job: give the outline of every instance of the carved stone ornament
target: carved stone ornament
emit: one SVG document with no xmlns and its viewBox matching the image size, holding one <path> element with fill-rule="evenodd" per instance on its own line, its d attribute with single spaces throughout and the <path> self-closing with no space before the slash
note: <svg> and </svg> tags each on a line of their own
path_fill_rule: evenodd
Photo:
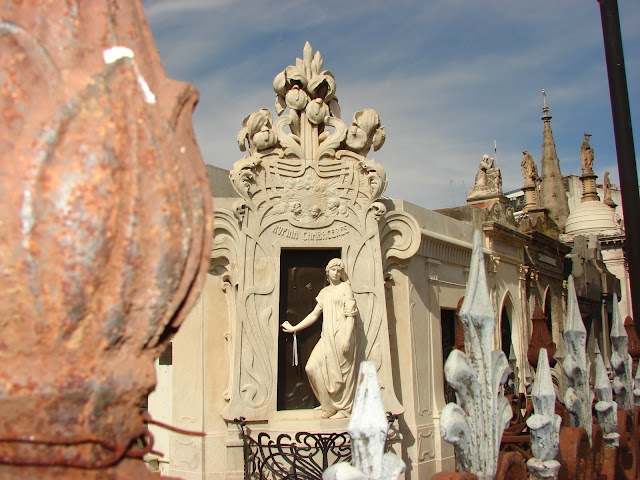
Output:
<svg viewBox="0 0 640 480">
<path fill-rule="evenodd" d="M 246 117 L 238 137 L 239 147 L 249 155 L 236 162 L 230 173 L 231 183 L 242 199 L 230 214 L 239 220 L 236 226 L 226 222 L 229 237 L 239 238 L 234 252 L 224 254 L 236 259 L 243 271 L 239 272 L 236 322 L 231 333 L 234 371 L 232 376 L 229 400 L 222 417 L 230 420 L 241 416 L 249 420 L 266 420 L 276 409 L 278 358 L 279 311 L 279 261 L 281 249 L 338 249 L 358 307 L 356 326 L 360 359 L 373 362 L 376 366 L 386 409 L 398 414 L 403 410 L 393 391 L 383 272 L 385 260 L 391 257 L 408 258 L 416 252 L 420 243 L 420 229 L 415 219 L 401 211 L 389 211 L 379 198 L 387 186 L 386 172 L 379 163 L 365 156 L 372 149 L 377 150 L 384 144 L 385 134 L 378 115 L 371 108 L 357 112 L 349 126 L 341 120 L 334 76 L 323 68 L 323 57 L 306 42 L 302 57 L 275 77 L 273 87 L 276 93 L 276 118 L 264 108 Z"/>
<path fill-rule="evenodd" d="M 0 279 L 1 339 L 0 400 L 0 478 L 146 478 L 151 475 L 143 464 L 146 426 L 140 407 L 156 383 L 154 363 L 197 300 L 209 265 L 211 233 L 211 200 L 206 173 L 191 127 L 191 114 L 199 96 L 193 86 L 166 78 L 139 1 L 73 0 L 59 2 L 32 0 L 25 2 L 4 1 L 0 11 L 0 104 L 3 120 L 0 136 L 2 201 L 0 208 Z"/>
<path fill-rule="evenodd" d="M 482 233 L 475 229 L 473 240 L 473 250 L 469 280 L 460 313 L 464 329 L 466 354 L 459 350 L 453 350 L 445 363 L 445 377 L 456 392 L 458 404 L 450 403 L 443 408 L 441 419 L 441 434 L 444 440 L 454 445 L 458 462 L 462 470 L 473 473 L 481 480 L 493 479 L 496 473 L 498 454 L 502 434 L 512 415 L 512 410 L 504 394 L 503 386 L 509 373 L 507 358 L 501 350 L 491 350 L 492 338 L 496 320 L 487 284 L 482 243 Z"/>
<path fill-rule="evenodd" d="M 571 274 L 568 279 L 567 308 L 564 336 L 567 353 L 562 362 L 567 388 L 564 397 L 564 402 L 570 414 L 570 427 L 584 427 L 591 442 L 592 435 L 592 403 L 594 395 L 590 385 L 590 373 L 591 363 L 587 356 L 586 349 L 587 333 L 580 313 L 573 276 Z"/>
<path fill-rule="evenodd" d="M 556 478 L 561 464 L 556 460 L 559 449 L 559 436 L 561 421 L 560 415 L 555 414 L 555 405 L 556 397 L 551 375 L 548 358 L 548 353 L 543 347 L 539 352 L 536 376 L 532 391 L 532 401 L 535 413 L 529 417 L 526 422 L 531 432 L 531 446 L 533 457 L 526 463 L 534 479 L 545 479 Z"/>
<path fill-rule="evenodd" d="M 297 59 L 295 66 L 289 66 L 274 79 L 274 89 L 277 95 L 277 112 L 280 117 L 274 123 L 270 111 L 264 108 L 246 117 L 238 137 L 239 148 L 243 151 L 248 150 L 251 156 L 237 161 L 229 175 L 236 191 L 245 198 L 249 209 L 257 210 L 263 221 L 271 222 L 282 217 L 298 227 L 307 224 L 328 226 L 335 218 L 361 220 L 375 200 L 382 194 L 387 184 L 386 175 L 381 165 L 365 156 L 372 146 L 377 150 L 383 145 L 385 134 L 378 115 L 371 108 L 357 112 L 350 126 L 345 125 L 339 117 L 338 103 L 335 97 L 336 83 L 332 73 L 322 69 L 323 59 L 319 52 L 314 53 L 308 41 L 304 48 L 302 59 Z"/>
<path fill-rule="evenodd" d="M 632 370 L 632 358 L 628 351 L 628 336 L 620 312 L 617 294 L 613 293 L 613 317 L 610 337 L 611 341 L 612 351 L 610 361 L 615 375 L 613 379 L 613 388 L 616 394 L 616 399 L 619 409 L 632 411 L 634 408 L 634 399 L 633 394 L 634 382 Z"/>
</svg>

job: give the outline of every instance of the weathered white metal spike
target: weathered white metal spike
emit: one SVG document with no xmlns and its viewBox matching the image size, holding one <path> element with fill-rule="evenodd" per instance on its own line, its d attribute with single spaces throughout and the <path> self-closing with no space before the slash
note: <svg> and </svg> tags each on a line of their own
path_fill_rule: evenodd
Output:
<svg viewBox="0 0 640 480">
<path fill-rule="evenodd" d="M 369 474 L 376 478 L 380 476 L 382 457 L 386 440 L 388 425 L 377 380 L 375 365 L 370 362 L 362 362 L 360 370 L 354 405 L 348 430 L 352 440 L 352 449 L 353 465 L 364 473 Z"/>
<path fill-rule="evenodd" d="M 491 325 L 487 327 L 491 330 L 495 321 L 495 315 L 489 292 L 486 275 L 483 247 L 482 233 L 479 229 L 475 229 L 473 233 L 473 247 L 470 266 L 469 278 L 463 303 L 460 309 L 460 317 L 469 317 L 473 309 L 473 316 L 491 320 Z"/>
<path fill-rule="evenodd" d="M 553 385 L 548 358 L 547 349 L 541 348 L 539 352 L 539 356 L 535 382 L 532 391 L 532 396 L 534 397 L 553 396 L 555 402 L 555 391 Z"/>
<path fill-rule="evenodd" d="M 640 363 L 639 363 L 637 368 L 636 373 L 634 380 L 634 390 L 633 390 L 635 406 L 640 406 Z"/>
<path fill-rule="evenodd" d="M 613 315 L 611 333 L 611 338 L 623 337 L 628 338 L 625 327 L 624 326 L 624 322 L 621 316 L 619 307 L 618 298 L 616 292 L 613 295 L 613 303 L 612 307 L 613 311 Z"/>
<path fill-rule="evenodd" d="M 562 365 L 568 387 L 564 396 L 564 402 L 570 413 L 570 427 L 584 427 L 591 442 L 592 430 L 592 403 L 593 395 L 590 384 L 590 363 L 586 351 L 586 342 L 587 334 L 580 313 L 573 277 L 569 275 L 567 301 L 567 315 L 563 337 L 566 344 L 568 353 L 563 360 Z"/>
<path fill-rule="evenodd" d="M 619 442 L 619 435 L 617 432 L 617 404 L 613 400 L 613 394 L 612 389 L 600 351 L 597 349 L 594 360 L 595 364 L 595 375 L 594 390 L 598 401 L 595 406 L 596 415 L 603 431 L 605 443 L 609 446 L 617 446 Z"/>
<path fill-rule="evenodd" d="M 326 470 L 323 474 L 323 480 L 362 480 L 366 479 L 381 480 L 397 480 L 398 476 L 405 471 L 405 463 L 393 453 L 384 453 L 388 424 L 379 387 L 375 365 L 371 362 L 361 362 L 360 370 L 352 414 L 348 430 L 352 443 L 352 457 L 353 465 L 342 463 L 336 464 Z"/>
<path fill-rule="evenodd" d="M 558 453 L 559 445 L 559 434 L 561 419 L 554 411 L 556 395 L 553 387 L 546 349 L 540 349 L 535 382 L 532 391 L 532 399 L 535 413 L 527 419 L 527 425 L 531 431 L 532 449 L 533 457 L 527 462 L 532 480 L 556 479 L 561 464 L 555 459 Z"/>
<path fill-rule="evenodd" d="M 633 410 L 634 406 L 634 380 L 632 377 L 632 360 L 628 351 L 628 338 L 622 317 L 620 313 L 617 295 L 614 292 L 613 299 L 613 316 L 611 333 L 610 338 L 611 338 L 612 352 L 610 360 L 615 374 L 613 381 L 613 387 L 616 393 L 616 400 L 620 409 L 629 410 Z"/>
<path fill-rule="evenodd" d="M 493 479 L 496 473 L 498 452 L 503 430 L 513 414 L 505 397 L 502 385 L 506 380 L 509 368 L 505 354 L 498 350 L 492 351 L 491 341 L 495 324 L 495 316 L 487 284 L 481 231 L 476 229 L 473 236 L 473 249 L 468 283 L 460 313 L 464 329 L 466 354 L 456 349 L 451 353 L 445 364 L 445 378 L 456 391 L 459 404 L 449 403 L 442 411 L 440 427 L 442 438 L 455 446 L 457 463 L 465 470 L 473 473 L 481 480 Z"/>
<path fill-rule="evenodd" d="M 570 331 L 583 332 L 586 339 L 586 330 L 580 314 L 574 280 L 573 276 L 571 274 L 568 279 L 567 304 L 567 314 L 566 319 L 565 332 Z"/>
<path fill-rule="evenodd" d="M 595 361 L 595 373 L 594 388 L 599 399 L 602 400 L 604 399 L 609 400 L 613 399 L 611 386 L 601 354 L 596 342 Z M 600 391 L 604 392 L 601 394 L 597 393 Z"/>
</svg>

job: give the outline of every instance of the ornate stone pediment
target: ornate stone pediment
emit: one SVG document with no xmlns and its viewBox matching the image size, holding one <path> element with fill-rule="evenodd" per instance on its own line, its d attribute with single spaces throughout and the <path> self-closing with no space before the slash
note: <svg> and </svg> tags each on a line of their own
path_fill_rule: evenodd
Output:
<svg viewBox="0 0 640 480">
<path fill-rule="evenodd" d="M 323 59 L 319 52 L 313 53 L 308 41 L 304 48 L 303 57 L 277 75 L 274 81 L 278 118 L 274 122 L 271 112 L 264 108 L 247 116 L 238 135 L 238 143 L 241 151 L 248 151 L 250 155 L 236 162 L 230 174 L 233 186 L 260 218 L 260 223 L 271 223 L 285 219 L 295 227 L 319 227 L 331 225 L 336 218 L 350 218 L 349 223 L 362 227 L 370 206 L 384 191 L 387 185 L 386 175 L 381 165 L 374 160 L 365 157 L 371 148 L 378 150 L 384 142 L 385 134 L 378 115 L 373 109 L 366 109 L 356 112 L 349 127 L 340 119 L 340 111 L 335 92 L 335 80 L 330 72 L 322 70 Z"/>
</svg>

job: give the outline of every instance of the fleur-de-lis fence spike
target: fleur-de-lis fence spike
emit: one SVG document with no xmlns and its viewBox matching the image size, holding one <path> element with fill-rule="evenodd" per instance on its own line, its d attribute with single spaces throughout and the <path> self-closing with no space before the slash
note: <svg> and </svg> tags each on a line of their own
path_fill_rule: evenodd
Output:
<svg viewBox="0 0 640 480">
<path fill-rule="evenodd" d="M 595 364 L 595 381 L 594 388 L 596 397 L 598 401 L 595 406 L 597 419 L 602 429 L 605 445 L 611 447 L 619 445 L 619 435 L 617 431 L 618 426 L 617 417 L 617 411 L 618 405 L 613 400 L 613 392 L 600 350 L 596 343 L 596 348 L 594 360 Z"/>
<path fill-rule="evenodd" d="M 563 360 L 562 365 L 567 385 L 567 389 L 564 396 L 564 402 L 570 414 L 570 427 L 585 427 L 590 443 L 592 439 L 592 409 L 593 393 L 590 386 L 590 362 L 586 353 L 586 345 L 587 333 L 579 309 L 573 276 L 570 275 L 568 281 L 567 304 L 567 314 L 564 334 L 563 334 L 567 350 L 567 354 Z"/>
<path fill-rule="evenodd" d="M 463 324 L 466 353 L 454 349 L 445 363 L 445 378 L 456 391 L 458 404 L 450 403 L 443 409 L 441 419 L 441 434 L 444 440 L 454 445 L 457 460 L 464 471 L 474 473 L 480 480 L 493 479 L 497 468 L 497 459 L 502 434 L 512 415 L 511 409 L 504 395 L 503 386 L 509 372 L 507 358 L 501 350 L 492 351 L 492 339 L 495 323 L 495 315 L 488 289 L 482 244 L 482 233 L 476 229 L 473 238 L 473 250 L 468 283 L 464 299 L 459 315 Z"/>
<path fill-rule="evenodd" d="M 389 424 L 384 408 L 377 377 L 375 365 L 371 362 L 361 362 L 360 370 L 351 418 L 348 429 L 351 440 L 353 466 L 346 463 L 335 464 L 323 472 L 323 480 L 397 480 L 400 474 L 404 472 L 406 467 L 403 461 L 394 454 L 389 452 L 384 452 Z"/>
<path fill-rule="evenodd" d="M 530 472 L 532 480 L 557 479 L 560 464 L 556 459 L 559 448 L 559 435 L 561 420 L 560 416 L 555 413 L 555 405 L 556 395 L 552 381 L 548 358 L 547 350 L 542 347 L 539 351 L 536 376 L 532 391 L 532 401 L 534 409 L 534 414 L 528 418 L 526 422 L 531 432 L 532 450 L 533 457 L 526 462 Z"/>
<path fill-rule="evenodd" d="M 628 351 L 628 336 L 620 313 L 617 295 L 613 293 L 613 316 L 611 333 L 610 337 L 612 346 L 611 365 L 615 373 L 613 380 L 613 389 L 616 394 L 616 401 L 620 409 L 633 411 L 634 407 L 634 383 L 632 371 L 632 358 Z"/>
</svg>

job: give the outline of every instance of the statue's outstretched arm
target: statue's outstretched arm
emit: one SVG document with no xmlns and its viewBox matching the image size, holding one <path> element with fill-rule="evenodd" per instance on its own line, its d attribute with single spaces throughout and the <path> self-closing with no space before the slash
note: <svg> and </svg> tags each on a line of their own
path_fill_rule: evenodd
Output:
<svg viewBox="0 0 640 480">
<path fill-rule="evenodd" d="M 282 329 L 287 333 L 294 333 L 304 329 L 316 322 L 319 318 L 322 312 L 322 308 L 318 303 L 313 311 L 309 314 L 300 322 L 294 326 L 287 321 L 282 324 Z"/>
</svg>

